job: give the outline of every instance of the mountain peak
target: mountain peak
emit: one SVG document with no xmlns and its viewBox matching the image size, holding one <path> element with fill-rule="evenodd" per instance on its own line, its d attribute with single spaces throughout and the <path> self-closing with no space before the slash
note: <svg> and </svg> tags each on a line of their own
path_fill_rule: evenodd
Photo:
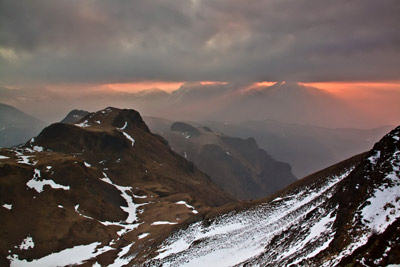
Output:
<svg viewBox="0 0 400 267">
<path fill-rule="evenodd" d="M 67 123 L 72 124 L 78 121 L 88 114 L 89 114 L 89 112 L 84 110 L 77 109 L 73 109 L 75 110 L 70 111 L 67 115 L 62 121 L 61 119 L 61 123 Z"/>
<path fill-rule="evenodd" d="M 196 136 L 200 134 L 199 130 L 192 126 L 192 125 L 182 122 L 176 122 L 171 125 L 171 131 L 184 133 L 188 134 L 192 136 Z"/>
<path fill-rule="evenodd" d="M 99 129 L 109 130 L 116 129 L 123 130 L 131 128 L 139 128 L 147 132 L 150 132 L 147 126 L 144 122 L 140 114 L 136 110 L 130 109 L 121 109 L 112 107 L 108 107 L 104 109 L 93 113 L 88 114 L 80 120 L 75 123 L 75 125 L 84 128 L 95 129 Z"/>
<path fill-rule="evenodd" d="M 151 134 L 147 126 L 138 112 L 131 109 L 121 109 L 110 107 L 93 113 L 89 113 L 74 124 L 58 123 L 51 125 L 43 130 L 32 142 L 29 142 L 25 145 L 32 148 L 36 146 L 42 147 L 47 150 L 57 151 L 67 153 L 101 153 L 110 152 L 114 153 L 124 150 L 130 150 L 134 145 L 136 140 L 140 139 L 143 134 Z"/>
</svg>

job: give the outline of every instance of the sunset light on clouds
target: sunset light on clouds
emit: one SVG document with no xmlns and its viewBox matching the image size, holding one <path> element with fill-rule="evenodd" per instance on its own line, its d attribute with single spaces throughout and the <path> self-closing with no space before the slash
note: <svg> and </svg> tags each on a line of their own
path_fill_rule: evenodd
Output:
<svg viewBox="0 0 400 267">
<path fill-rule="evenodd" d="M 51 103 L 61 102 L 63 109 L 50 112 L 55 116 L 51 120 L 61 117 L 67 110 L 77 106 L 85 108 L 80 99 L 86 99 L 88 109 L 96 107 L 90 102 L 106 104 L 107 100 L 115 105 L 130 106 L 118 101 L 128 99 L 127 95 L 150 89 L 159 89 L 169 93 L 180 90 L 193 94 L 191 87 L 211 93 L 222 88 L 229 91 L 245 92 L 255 88 L 273 86 L 276 82 L 289 81 L 321 89 L 360 106 L 375 99 L 379 99 L 380 104 L 387 114 L 400 114 L 391 103 L 398 98 L 400 78 L 400 41 L 398 33 L 400 5 L 397 0 L 380 1 L 366 0 L 325 2 L 310 0 L 289 1 L 285 0 L 252 1 L 210 0 L 164 2 L 160 1 L 57 1 L 43 0 L 24 2 L 5 0 L 0 2 L 0 101 L 11 104 L 37 115 L 47 114 L 54 104 L 44 103 L 42 99 L 53 99 Z M 91 100 L 100 98 L 103 102 Z"/>
<path fill-rule="evenodd" d="M 144 90 L 156 88 L 159 89 L 169 92 L 176 90 L 182 85 L 185 83 L 181 82 L 172 82 L 150 81 L 146 81 L 144 82 L 120 83 L 114 83 L 102 85 L 103 88 L 123 92 L 138 92 Z"/>
</svg>

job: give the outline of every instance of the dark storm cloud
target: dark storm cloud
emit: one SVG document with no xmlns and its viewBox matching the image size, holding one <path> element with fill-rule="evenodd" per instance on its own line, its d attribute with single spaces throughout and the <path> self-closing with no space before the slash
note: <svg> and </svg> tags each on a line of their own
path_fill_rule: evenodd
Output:
<svg viewBox="0 0 400 267">
<path fill-rule="evenodd" d="M 253 1 L 233 0 L 121 1 L 42 0 L 28 1 L 0 0 L 0 82 L 6 83 L 29 82 L 119 82 L 139 80 L 221 80 L 225 81 L 284 80 L 312 81 L 331 80 L 399 80 L 400 74 L 400 2 L 396 0 L 339 0 L 335 1 L 303 0 L 294 1 L 288 0 Z"/>
</svg>

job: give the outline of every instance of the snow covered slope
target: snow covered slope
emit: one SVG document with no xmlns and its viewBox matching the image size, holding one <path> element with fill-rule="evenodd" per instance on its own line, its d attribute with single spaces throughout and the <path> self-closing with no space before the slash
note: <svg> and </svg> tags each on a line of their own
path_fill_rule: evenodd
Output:
<svg viewBox="0 0 400 267">
<path fill-rule="evenodd" d="M 380 140 L 359 164 L 351 160 L 338 165 L 335 171 L 320 173 L 318 178 L 308 177 L 264 202 L 238 212 L 231 212 L 212 219 L 194 223 L 172 235 L 159 246 L 152 259 L 147 262 L 145 266 L 230 266 L 332 266 L 349 264 L 382 265 L 393 263 L 400 263 L 400 219 L 400 126 Z"/>
</svg>

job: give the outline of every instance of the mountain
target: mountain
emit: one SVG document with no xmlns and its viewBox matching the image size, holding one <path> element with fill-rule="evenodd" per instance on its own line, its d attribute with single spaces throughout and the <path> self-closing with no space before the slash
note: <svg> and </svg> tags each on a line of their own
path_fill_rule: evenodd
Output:
<svg viewBox="0 0 400 267">
<path fill-rule="evenodd" d="M 286 123 L 272 120 L 267 120 L 257 121 L 253 120 L 236 123 L 228 123 L 213 121 L 207 121 L 199 122 L 195 125 L 204 125 L 228 135 L 244 138 L 254 137 L 262 149 L 266 150 L 270 155 L 278 160 L 289 163 L 292 167 L 293 173 L 298 177 L 303 177 L 317 171 L 327 167 L 351 156 L 366 151 L 386 133 L 393 127 L 387 126 L 371 129 L 341 128 L 327 128 L 310 125 L 306 125 Z"/>
<path fill-rule="evenodd" d="M 150 88 L 152 89 L 142 90 L 135 93 L 132 93 L 136 99 L 140 101 L 151 100 L 165 99 L 169 97 L 169 94 L 166 92 L 160 89 L 156 88 Z"/>
<path fill-rule="evenodd" d="M 223 134 L 214 132 L 210 129 L 206 127 L 195 127 L 187 123 L 179 122 L 171 123 L 170 130 L 158 131 L 169 143 L 173 150 L 193 163 L 202 171 L 209 175 L 212 181 L 219 186 L 225 191 L 230 193 L 239 199 L 245 200 L 261 198 L 273 193 L 297 180 L 291 172 L 291 168 L 288 164 L 278 161 L 273 158 L 265 151 L 259 148 L 256 142 L 253 138 L 243 139 L 230 137 Z"/>
<path fill-rule="evenodd" d="M 171 150 L 164 139 L 151 133 L 138 112 L 131 110 L 107 108 L 98 112 L 90 113 L 74 124 L 56 123 L 45 128 L 39 135 L 22 146 L 0 150 L 0 247 L 0 266 L 16 266 L 27 265 L 44 266 L 84 264 L 92 266 L 96 263 L 105 266 L 121 266 L 130 262 L 134 254 L 137 259 L 179 225 L 195 220 L 212 208 L 234 201 L 233 197 L 225 193 L 191 163 Z"/>
<path fill-rule="evenodd" d="M 254 120 L 262 120 L 269 119 L 287 123 L 306 124 L 310 124 L 329 127 L 343 123 L 349 125 L 348 118 L 354 119 L 358 117 L 355 110 L 345 102 L 329 92 L 313 87 L 309 87 L 293 82 L 278 82 L 273 85 L 248 90 L 241 94 L 237 102 L 232 104 L 223 112 L 235 117 L 235 121 L 243 121 L 251 118 Z"/>
<path fill-rule="evenodd" d="M 67 114 L 67 115 L 62 121 L 61 119 L 61 123 L 68 123 L 72 124 L 75 123 L 80 120 L 84 117 L 89 114 L 89 112 L 84 110 L 75 109 L 73 110 Z"/>
<path fill-rule="evenodd" d="M 235 204 L 210 213 L 201 221 L 193 223 L 173 234 L 148 254 L 149 259 L 143 266 L 386 266 L 400 263 L 400 125 L 381 139 L 370 151 L 354 157 L 302 179 L 272 196 L 255 202 Z"/>
<path fill-rule="evenodd" d="M 143 98 L 136 96 L 132 103 L 138 106 L 142 113 L 148 116 L 160 116 L 175 121 L 204 121 L 208 120 L 235 123 L 240 123 L 250 119 L 256 121 L 273 120 L 285 123 L 307 125 L 314 125 L 327 128 L 367 128 L 372 119 L 359 111 L 352 105 L 335 95 L 324 90 L 292 82 L 277 82 L 268 86 L 247 85 L 230 83 L 203 84 L 199 83 L 191 83 L 185 84 L 168 96 L 164 95 L 161 101 L 156 101 L 161 98 L 153 97 Z"/>
<path fill-rule="evenodd" d="M 226 85 L 221 87 L 221 84 L 209 84 L 205 85 L 200 83 L 186 83 L 188 84 L 183 84 L 180 88 L 172 92 L 169 97 L 169 102 L 176 103 L 180 105 L 191 105 L 196 102 L 210 101 L 212 99 L 219 98 L 229 94 L 237 89 L 235 85 L 231 84 Z"/>
<path fill-rule="evenodd" d="M 38 134 L 46 125 L 46 123 L 26 114 L 19 110 L 11 106 L 0 103 L 0 147 L 9 147 L 21 144 L 27 141 L 32 137 Z"/>
</svg>

